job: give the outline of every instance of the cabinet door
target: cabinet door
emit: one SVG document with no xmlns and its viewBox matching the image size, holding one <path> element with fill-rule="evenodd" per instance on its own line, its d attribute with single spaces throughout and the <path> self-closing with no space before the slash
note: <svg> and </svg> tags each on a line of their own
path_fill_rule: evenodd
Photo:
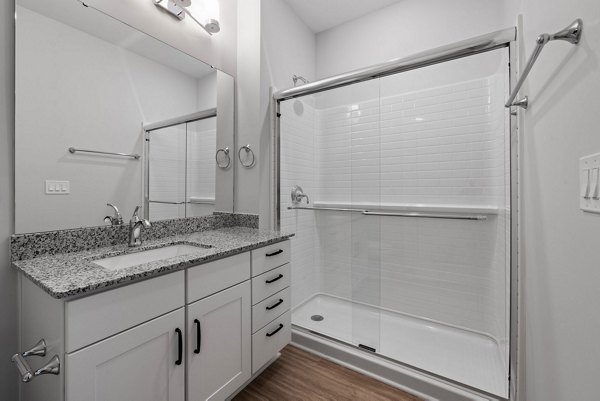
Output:
<svg viewBox="0 0 600 401">
<path fill-rule="evenodd" d="M 66 355 L 66 401 L 184 401 L 185 397 L 185 365 L 183 360 L 185 312 L 183 308 L 180 309 L 70 354 Z M 182 358 L 178 359 L 181 348 Z"/>
<path fill-rule="evenodd" d="M 188 306 L 187 336 L 188 340 L 188 378 L 188 401 L 223 400 L 251 378 L 251 329 L 250 282 L 247 281 L 194 303 Z"/>
</svg>

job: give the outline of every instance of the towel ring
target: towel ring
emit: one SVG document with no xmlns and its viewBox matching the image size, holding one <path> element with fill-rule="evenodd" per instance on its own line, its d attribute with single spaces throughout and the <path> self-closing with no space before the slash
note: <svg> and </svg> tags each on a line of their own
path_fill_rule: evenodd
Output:
<svg viewBox="0 0 600 401">
<path fill-rule="evenodd" d="M 230 166 L 231 162 L 231 158 L 229 154 L 230 151 L 228 147 L 224 147 L 226 148 L 221 148 L 216 151 L 215 158 L 217 166 L 222 169 L 226 169 Z M 220 152 L 223 152 L 224 154 L 227 158 L 227 162 L 228 163 L 224 164 L 219 163 L 219 159 L 218 157 Z"/>
<path fill-rule="evenodd" d="M 255 164 L 255 156 L 253 151 L 250 146 L 250 144 L 241 147 L 238 152 L 238 157 L 242 166 L 246 168 L 250 168 L 254 166 Z M 246 156 L 248 159 L 248 154 L 251 154 L 252 158 L 251 157 L 251 161 L 249 164 L 245 164 L 242 160 L 241 154 L 242 150 L 246 150 Z"/>
</svg>

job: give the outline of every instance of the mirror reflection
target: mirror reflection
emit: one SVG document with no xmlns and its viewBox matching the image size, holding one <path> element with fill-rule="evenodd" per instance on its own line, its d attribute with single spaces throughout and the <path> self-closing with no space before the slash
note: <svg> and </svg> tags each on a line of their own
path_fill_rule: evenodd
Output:
<svg viewBox="0 0 600 401">
<path fill-rule="evenodd" d="M 15 223 L 17 233 L 112 224 L 120 224 L 108 202 L 118 208 L 126 225 L 136 206 L 143 206 L 144 214 L 152 220 L 206 215 L 218 211 L 233 212 L 233 168 L 217 168 L 216 149 L 233 146 L 233 78 L 190 56 L 81 3 L 64 0 L 49 2 L 17 0 L 16 56 Z"/>
</svg>

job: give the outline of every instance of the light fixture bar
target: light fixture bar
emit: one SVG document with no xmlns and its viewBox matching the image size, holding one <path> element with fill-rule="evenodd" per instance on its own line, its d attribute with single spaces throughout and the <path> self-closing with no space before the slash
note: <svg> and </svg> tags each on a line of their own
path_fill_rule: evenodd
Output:
<svg viewBox="0 0 600 401">
<path fill-rule="evenodd" d="M 184 19 L 186 14 L 188 16 L 201 27 L 205 32 L 211 36 L 215 33 L 219 32 L 220 30 L 219 22 L 214 19 L 208 19 L 205 24 L 202 23 L 192 15 L 186 7 L 186 4 L 191 4 L 191 1 L 180 1 L 181 5 L 174 0 L 153 0 L 154 4 L 162 8 L 180 20 Z"/>
</svg>

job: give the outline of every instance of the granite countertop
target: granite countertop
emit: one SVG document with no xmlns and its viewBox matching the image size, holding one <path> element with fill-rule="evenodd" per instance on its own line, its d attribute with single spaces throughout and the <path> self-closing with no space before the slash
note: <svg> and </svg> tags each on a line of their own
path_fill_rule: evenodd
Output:
<svg viewBox="0 0 600 401">
<path fill-rule="evenodd" d="M 247 251 L 288 239 L 294 235 L 243 227 L 229 227 L 146 241 L 139 248 L 129 248 L 127 244 L 98 248 L 92 250 L 46 256 L 25 260 L 13 261 L 13 266 L 54 298 L 65 299 L 87 295 L 163 274 Z M 199 245 L 198 251 L 194 253 L 116 270 L 108 270 L 92 262 L 95 260 L 167 246 L 176 244 Z"/>
</svg>

